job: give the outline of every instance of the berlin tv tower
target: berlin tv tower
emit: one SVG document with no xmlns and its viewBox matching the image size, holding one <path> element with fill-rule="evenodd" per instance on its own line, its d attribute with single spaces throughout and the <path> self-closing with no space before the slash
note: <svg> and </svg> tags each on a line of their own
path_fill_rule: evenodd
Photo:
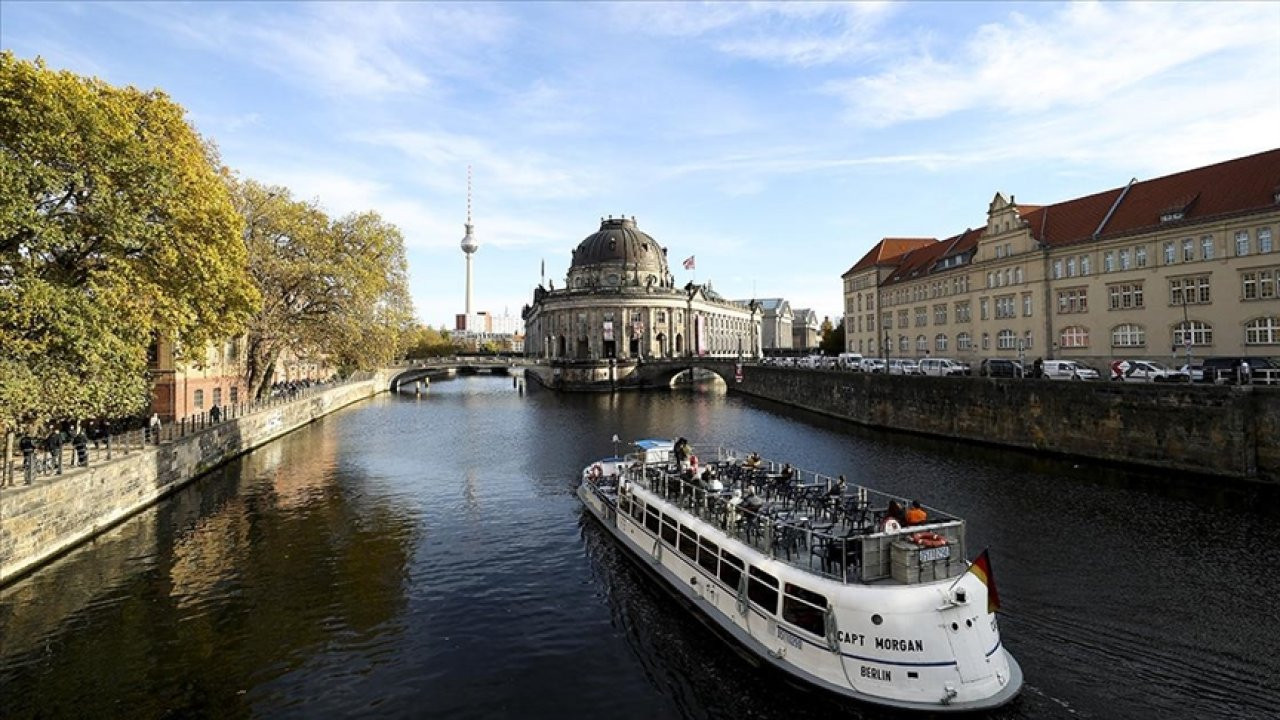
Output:
<svg viewBox="0 0 1280 720">
<path fill-rule="evenodd" d="M 467 217 L 465 225 L 465 235 L 461 242 L 461 248 L 466 258 L 466 274 L 465 323 L 470 324 L 472 313 L 472 256 L 478 249 L 478 245 L 473 235 L 472 210 L 471 166 L 468 166 L 467 209 Z"/>
</svg>

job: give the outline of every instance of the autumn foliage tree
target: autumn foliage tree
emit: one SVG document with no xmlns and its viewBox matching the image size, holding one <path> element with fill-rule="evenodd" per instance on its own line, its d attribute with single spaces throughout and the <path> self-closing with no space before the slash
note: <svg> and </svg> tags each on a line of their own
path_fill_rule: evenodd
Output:
<svg viewBox="0 0 1280 720">
<path fill-rule="evenodd" d="M 161 92 L 122 88 L 17 59 L 10 51 L 0 53 L 0 348 L 0 427 L 8 431 L 48 419 L 119 415 L 140 411 L 149 399 L 146 353 L 155 336 L 172 337 L 179 348 L 203 348 L 207 342 L 237 334 L 258 307 L 260 297 L 248 274 L 242 220 L 234 205 L 215 152 L 186 122 L 183 109 Z"/>
<path fill-rule="evenodd" d="M 252 278 L 263 299 L 262 308 L 249 322 L 247 353 L 249 391 L 257 398 L 265 394 L 275 380 L 275 367 L 284 352 L 345 369 L 366 369 L 385 364 L 403 355 L 414 318 L 407 286 L 407 268 L 402 237 L 398 229 L 372 212 L 353 214 L 334 221 L 313 203 L 293 199 L 286 188 L 265 186 L 253 180 L 230 180 L 237 207 L 245 220 L 244 240 L 249 252 Z"/>
</svg>

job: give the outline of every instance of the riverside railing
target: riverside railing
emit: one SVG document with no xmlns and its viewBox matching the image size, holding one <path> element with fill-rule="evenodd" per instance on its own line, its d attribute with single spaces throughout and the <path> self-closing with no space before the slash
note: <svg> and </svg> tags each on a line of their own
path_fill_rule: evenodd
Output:
<svg viewBox="0 0 1280 720">
<path fill-rule="evenodd" d="M 358 372 L 340 381 L 279 388 L 263 399 L 218 406 L 217 413 L 211 408 L 173 421 L 88 436 L 87 429 L 81 437 L 74 433 L 64 434 L 64 441 L 59 449 L 52 451 L 46 446 L 46 437 L 35 438 L 37 447 L 29 456 L 21 450 L 19 441 L 13 440 L 14 451 L 0 468 L 0 487 L 27 485 L 135 453 L 151 446 L 170 443 L 204 432 L 218 425 L 256 413 L 314 397 L 320 393 L 347 385 L 372 379 L 372 372 Z M 76 441 L 83 436 L 83 444 Z"/>
</svg>

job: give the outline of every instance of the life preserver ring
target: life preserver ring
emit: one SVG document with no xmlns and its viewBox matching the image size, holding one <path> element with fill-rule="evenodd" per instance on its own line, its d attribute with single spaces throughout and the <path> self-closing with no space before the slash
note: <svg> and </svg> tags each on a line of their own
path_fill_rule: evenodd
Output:
<svg viewBox="0 0 1280 720">
<path fill-rule="evenodd" d="M 915 533 L 910 536 L 910 540 L 921 547 L 932 548 L 945 546 L 948 543 L 945 537 L 933 532 L 924 531 Z"/>
<path fill-rule="evenodd" d="M 881 532 L 896 532 L 901 530 L 901 523 L 896 518 L 888 517 L 881 522 Z"/>
</svg>

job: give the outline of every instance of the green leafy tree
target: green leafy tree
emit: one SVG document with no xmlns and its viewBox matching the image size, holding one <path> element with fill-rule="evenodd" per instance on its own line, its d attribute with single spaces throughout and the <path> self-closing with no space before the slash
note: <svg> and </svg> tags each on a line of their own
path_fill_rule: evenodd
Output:
<svg viewBox="0 0 1280 720">
<path fill-rule="evenodd" d="M 845 331 L 843 318 L 838 318 L 834 323 L 828 318 L 824 318 L 821 327 L 821 333 L 820 350 L 827 355 L 837 355 L 845 351 Z"/>
<path fill-rule="evenodd" d="M 408 347 L 406 355 L 409 359 L 422 359 L 452 355 L 455 350 L 448 332 L 442 329 L 438 330 L 425 325 L 410 329 Z"/>
<path fill-rule="evenodd" d="M 241 222 L 220 173 L 216 151 L 199 137 L 184 118 L 184 110 L 161 92 L 119 87 L 16 58 L 10 51 L 0 53 L 0 348 L 0 425 L 8 431 L 48 419 L 125 414 L 140 411 L 147 403 L 146 350 L 156 336 L 172 337 L 179 347 L 203 349 L 208 341 L 237 333 L 257 306 L 259 297 L 247 274 Z"/>
<path fill-rule="evenodd" d="M 401 232 L 372 212 L 354 214 L 333 222 L 313 203 L 293 200 L 287 189 L 231 179 L 236 204 L 245 220 L 244 238 L 251 258 L 250 271 L 263 299 L 262 310 L 248 323 L 247 366 L 249 392 L 261 398 L 273 384 L 276 364 L 285 350 L 298 357 L 312 357 L 346 370 L 372 368 L 404 356 L 414 318 L 407 287 L 407 267 Z"/>
</svg>

